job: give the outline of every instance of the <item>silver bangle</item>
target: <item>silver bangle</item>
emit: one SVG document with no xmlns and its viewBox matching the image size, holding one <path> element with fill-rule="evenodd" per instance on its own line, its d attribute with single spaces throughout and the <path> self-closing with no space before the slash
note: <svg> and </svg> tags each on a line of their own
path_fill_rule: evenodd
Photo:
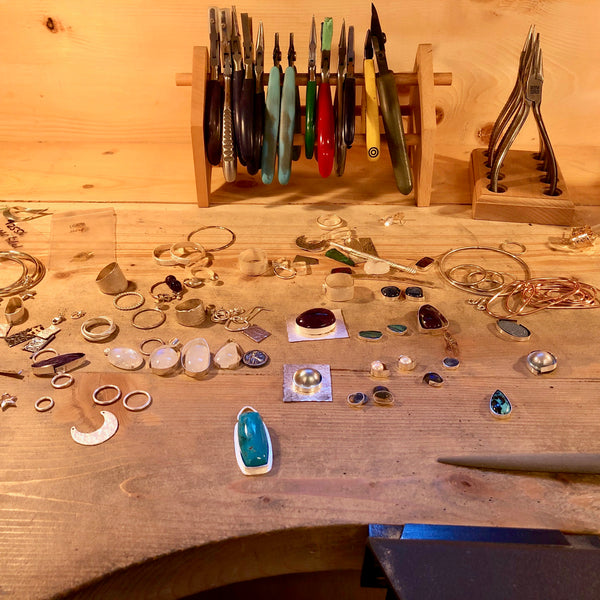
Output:
<svg viewBox="0 0 600 600">
<path fill-rule="evenodd" d="M 161 338 L 147 338 L 140 343 L 140 353 L 144 355 L 145 356 L 150 356 L 151 352 L 146 352 L 144 349 L 147 343 L 154 342 L 158 342 L 160 347 L 161 346 L 166 344 L 165 343 Z"/>
<path fill-rule="evenodd" d="M 123 405 L 126 409 L 134 412 L 143 410 L 149 406 L 152 402 L 152 397 L 147 391 L 143 390 L 135 390 L 128 393 L 123 399 Z M 128 404 L 128 400 L 134 395 L 141 395 L 145 395 L 147 399 L 145 403 L 139 406 L 132 407 Z"/>
<path fill-rule="evenodd" d="M 117 327 L 113 320 L 106 316 L 100 316 L 98 317 L 94 317 L 87 320 L 81 325 L 81 333 L 84 338 L 89 341 L 103 341 L 107 339 L 116 331 Z M 99 332 L 90 331 L 90 328 L 97 325 L 105 325 L 108 327 Z"/>
<path fill-rule="evenodd" d="M 58 389 L 62 389 L 68 387 L 73 384 L 74 380 L 73 376 L 68 373 L 57 373 L 51 380 L 51 384 L 53 388 Z M 62 383 L 57 383 L 61 379 L 66 379 L 66 381 Z"/>
<path fill-rule="evenodd" d="M 166 318 L 166 314 L 161 310 L 157 308 L 146 308 L 140 310 L 133 314 L 131 323 L 135 328 L 143 330 L 148 330 L 152 329 L 157 328 L 165 322 Z M 154 324 L 147 326 L 142 326 L 135 323 L 136 319 L 142 314 L 147 312 L 151 312 L 158 313 L 161 315 L 160 321 Z"/>
<path fill-rule="evenodd" d="M 131 291 L 129 292 L 124 292 L 119 294 L 114 298 L 113 303 L 114 307 L 120 310 L 125 311 L 134 310 L 140 307 L 144 304 L 145 300 L 144 296 L 140 292 Z M 133 296 L 139 299 L 137 302 L 131 305 L 123 306 L 119 304 L 120 299 L 124 298 L 125 297 Z"/>
<path fill-rule="evenodd" d="M 222 230 L 228 232 L 231 236 L 231 240 L 225 244 L 219 247 L 211 248 L 204 248 L 207 253 L 220 251 L 229 248 L 236 240 L 236 236 L 234 232 L 228 228 L 223 226 L 213 225 L 209 225 L 198 228 L 194 230 L 186 237 L 189 242 L 193 236 L 198 233 L 205 230 L 210 229 L 217 229 Z"/>
<path fill-rule="evenodd" d="M 153 253 L 153 258 L 155 262 L 159 265 L 164 266 L 173 266 L 179 263 L 171 256 L 170 251 L 172 244 L 163 244 L 154 248 Z M 162 255 L 168 253 L 170 258 L 161 258 Z"/>
<path fill-rule="evenodd" d="M 119 387 L 113 384 L 105 384 L 95 389 L 92 395 L 94 403 L 101 405 L 109 405 L 119 400 L 121 396 L 121 391 Z M 112 389 L 117 392 L 115 396 L 106 400 L 100 400 L 97 395 L 101 391 L 105 389 Z"/>
<path fill-rule="evenodd" d="M 45 412 L 49 410 L 54 407 L 55 403 L 53 399 L 49 396 L 43 396 L 36 401 L 34 406 L 36 411 L 41 412 Z M 47 402 L 49 404 L 45 406 L 42 405 Z"/>
<path fill-rule="evenodd" d="M 172 259 L 177 263 L 175 264 L 186 265 L 195 262 L 205 257 L 206 251 L 202 245 L 193 242 L 189 241 L 182 241 L 173 243 L 169 249 Z M 176 252 L 183 251 L 183 255 Z"/>
</svg>

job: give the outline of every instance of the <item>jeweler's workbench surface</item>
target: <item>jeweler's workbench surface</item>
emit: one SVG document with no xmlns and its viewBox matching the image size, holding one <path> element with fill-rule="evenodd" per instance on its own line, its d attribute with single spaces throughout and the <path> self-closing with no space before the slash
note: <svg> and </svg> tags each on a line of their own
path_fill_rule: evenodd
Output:
<svg viewBox="0 0 600 600">
<path fill-rule="evenodd" d="M 174 598 L 226 583 L 280 573 L 360 567 L 367 523 L 429 522 L 454 524 L 554 528 L 566 531 L 600 533 L 600 476 L 515 474 L 459 468 L 436 463 L 437 456 L 468 453 L 519 452 L 599 452 L 600 384 L 598 341 L 600 310 L 546 310 L 521 320 L 533 333 L 526 343 L 507 342 L 494 334 L 494 319 L 467 304 L 468 295 L 443 282 L 436 268 L 418 276 L 437 285 L 425 290 L 426 300 L 444 312 L 460 348 L 461 367 L 454 371 L 442 370 L 443 338 L 418 334 L 415 303 L 380 300 L 381 282 L 357 280 L 354 300 L 338 303 L 326 301 L 322 291 L 324 276 L 338 264 L 320 254 L 311 274 L 286 281 L 270 275 L 254 278 L 240 275 L 236 259 L 242 250 L 259 246 L 272 258 L 308 255 L 293 244 L 299 234 L 320 234 L 315 218 L 333 209 L 362 235 L 371 237 L 380 256 L 407 264 L 425 255 L 438 256 L 458 246 L 497 246 L 508 239 L 521 242 L 533 276 L 573 276 L 600 287 L 597 256 L 563 254 L 548 249 L 548 238 L 563 233 L 560 227 L 470 220 L 470 207 L 396 208 L 404 213 L 405 225 L 382 226 L 381 219 L 393 212 L 388 205 L 216 206 L 202 210 L 190 205 L 138 206 L 124 204 L 114 207 L 117 215 L 117 259 L 125 274 L 153 307 L 148 288 L 171 272 L 182 278 L 184 269 L 157 266 L 151 257 L 154 246 L 180 240 L 201 225 L 224 225 L 237 233 L 236 244 L 216 254 L 213 267 L 223 284 L 190 290 L 184 296 L 220 306 L 266 307 L 252 322 L 273 333 L 259 345 L 212 322 L 195 329 L 177 325 L 171 305 L 164 326 L 146 333 L 131 327 L 130 314 L 114 309 L 111 296 L 101 294 L 94 281 L 98 271 L 81 262 L 61 278 L 50 270 L 26 305 L 30 318 L 15 330 L 40 323 L 47 326 L 60 309 L 114 317 L 120 333 L 108 342 L 92 343 L 81 338 L 79 321 L 67 318 L 52 345 L 60 352 L 85 352 L 89 363 L 73 371 L 73 386 L 53 391 L 47 378 L 32 376 L 27 352 L 2 345 L 3 369 L 26 369 L 23 381 L 2 377 L 0 389 L 18 396 L 17 405 L 0 413 L 0 554 L 0 595 L 13 598 L 45 598 L 96 582 L 82 597 L 146 598 L 149 589 L 162 598 Z M 271 356 L 264 369 L 211 370 L 203 381 L 180 375 L 160 378 L 145 368 L 130 373 L 113 368 L 102 353 L 106 347 L 137 346 L 144 338 L 206 338 L 213 353 L 231 337 L 245 349 L 259 348 Z M 247 404 L 260 411 L 273 439 L 274 465 L 270 474 L 246 478 L 238 469 L 233 450 L 233 429 L 238 411 Z M 89 432 L 101 426 L 100 407 L 91 403 L 92 390 L 112 382 L 123 390 L 146 389 L 154 399 L 149 409 L 135 414 L 113 404 L 120 426 L 113 438 L 95 447 L 79 446 L 70 437 L 70 427 Z M 331 367 L 333 403 L 282 403 L 283 364 L 327 364 Z M 317 305 L 341 309 L 350 335 L 345 339 L 288 343 L 285 319 Z M 418 363 L 414 372 L 400 373 L 393 369 L 387 385 L 397 398 L 393 406 L 348 407 L 347 394 L 373 389 L 368 366 L 377 358 L 393 366 L 398 355 L 409 354 Z M 23 223 L 22 250 L 49 262 L 51 216 Z M 550 350 L 560 361 L 555 373 L 535 377 L 526 368 L 524 357 L 535 349 Z M 410 335 L 371 343 L 357 340 L 358 330 L 381 329 L 392 322 L 408 324 Z M 514 404 L 511 418 L 501 422 L 489 415 L 488 402 L 495 389 L 501 389 Z M 37 413 L 33 405 L 37 398 L 51 394 L 57 405 L 49 412 Z M 445 376 L 443 388 L 423 385 L 422 374 L 434 370 Z M 74 209 L 73 204 L 50 204 L 52 214 Z M 98 205 L 78 204 L 77 210 L 91 210 Z"/>
</svg>

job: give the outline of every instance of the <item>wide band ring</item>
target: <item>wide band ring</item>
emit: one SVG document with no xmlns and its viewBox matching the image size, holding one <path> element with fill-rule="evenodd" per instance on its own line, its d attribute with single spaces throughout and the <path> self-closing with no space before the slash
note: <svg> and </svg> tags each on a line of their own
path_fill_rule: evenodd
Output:
<svg viewBox="0 0 600 600">
<path fill-rule="evenodd" d="M 53 388 L 58 389 L 62 389 L 68 387 L 74 383 L 74 379 L 72 375 L 68 373 L 57 373 L 51 380 L 51 384 Z M 62 383 L 57 383 L 61 379 L 67 379 Z"/>
<path fill-rule="evenodd" d="M 148 391 L 142 390 L 135 390 L 128 393 L 123 399 L 123 405 L 126 409 L 134 412 L 141 411 L 148 407 L 152 402 L 152 398 Z M 147 399 L 145 403 L 139 406 L 132 406 L 128 404 L 128 400 L 135 395 L 141 395 L 145 395 Z"/>
<path fill-rule="evenodd" d="M 193 242 L 189 241 L 180 241 L 172 244 L 169 251 L 172 258 L 176 264 L 185 265 L 195 262 L 205 257 L 206 251 L 202 245 Z M 177 253 L 183 251 L 183 254 Z"/>
<path fill-rule="evenodd" d="M 95 389 L 92 395 L 94 403 L 101 405 L 109 405 L 119 400 L 121 396 L 121 391 L 119 387 L 113 384 L 105 384 Z M 106 389 L 112 389 L 116 391 L 116 395 L 114 397 L 107 400 L 100 400 L 98 397 L 98 393 Z"/>
<path fill-rule="evenodd" d="M 164 266 L 173 266 L 179 264 L 172 256 L 170 252 L 172 244 L 163 244 L 154 248 L 153 253 L 153 258 L 155 262 L 159 265 Z M 161 257 L 167 253 L 168 258 Z"/>
<path fill-rule="evenodd" d="M 113 320 L 106 316 L 97 316 L 89 319 L 82 323 L 81 328 L 81 333 L 84 338 L 89 341 L 103 341 L 107 339 L 116 331 L 117 327 Z M 90 328 L 97 325 L 105 325 L 108 327 L 100 331 L 92 331 Z"/>
</svg>

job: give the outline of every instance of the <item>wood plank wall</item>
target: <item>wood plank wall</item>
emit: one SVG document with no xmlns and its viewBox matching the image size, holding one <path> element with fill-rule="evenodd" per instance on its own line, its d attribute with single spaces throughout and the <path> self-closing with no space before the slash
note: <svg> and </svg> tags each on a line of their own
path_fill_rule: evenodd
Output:
<svg viewBox="0 0 600 600">
<path fill-rule="evenodd" d="M 207 3 L 189 0 L 162 2 L 155 0 L 38 0 L 13 2 L 0 2 L 3 25 L 0 73 L 0 141 L 55 142 L 59 141 L 164 142 L 187 142 L 189 138 L 189 89 L 174 86 L 174 73 L 191 69 L 192 46 L 207 44 Z M 417 43 L 430 42 L 434 45 L 434 66 L 437 71 L 453 71 L 454 85 L 437 91 L 440 121 L 437 144 L 478 147 L 512 87 L 522 44 L 530 24 L 534 23 L 541 34 L 545 60 L 544 117 L 555 145 L 599 146 L 600 71 L 597 67 L 600 45 L 597 22 L 600 15 L 600 3 L 592 0 L 403 0 L 378 0 L 377 6 L 388 41 L 389 65 L 395 70 L 411 70 Z M 247 12 L 265 24 L 267 64 L 270 64 L 274 31 L 280 31 L 286 54 L 288 31 L 295 33 L 299 70 L 305 70 L 311 15 L 334 17 L 334 39 L 336 46 L 342 17 L 356 28 L 358 70 L 362 70 L 362 45 L 370 17 L 370 2 L 350 1 L 266 2 L 247 0 L 237 4 L 238 13 Z M 530 144 L 536 135 L 532 126 L 520 137 L 520 145 Z M 334 50 L 331 64 L 338 64 Z"/>
</svg>

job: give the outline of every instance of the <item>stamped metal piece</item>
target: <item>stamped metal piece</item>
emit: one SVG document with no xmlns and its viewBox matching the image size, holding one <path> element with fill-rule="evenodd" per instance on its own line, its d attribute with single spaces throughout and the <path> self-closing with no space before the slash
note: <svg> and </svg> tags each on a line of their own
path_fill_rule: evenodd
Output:
<svg viewBox="0 0 600 600">
<path fill-rule="evenodd" d="M 254 349 L 246 352 L 242 358 L 242 361 L 246 366 L 254 368 L 259 368 L 265 366 L 269 361 L 269 356 L 264 352 L 260 350 Z"/>
<path fill-rule="evenodd" d="M 101 411 L 101 414 L 104 418 L 104 424 L 98 429 L 92 432 L 87 433 L 79 432 L 75 426 L 71 426 L 71 436 L 76 443 L 87 446 L 92 446 L 101 444 L 111 438 L 116 432 L 118 428 L 118 421 L 115 415 L 108 411 Z"/>
<path fill-rule="evenodd" d="M 283 402 L 290 402 L 321 401 L 332 402 L 331 376 L 329 365 L 307 364 L 301 365 L 285 364 L 284 369 Z M 319 385 L 315 387 L 314 393 L 310 393 L 298 391 L 298 385 L 295 381 L 295 377 L 298 372 L 309 370 L 319 373 L 321 377 Z"/>
<path fill-rule="evenodd" d="M 247 329 L 243 330 L 242 333 L 257 343 L 260 343 L 272 334 L 259 326 L 255 325 L 250 325 Z"/>
</svg>

